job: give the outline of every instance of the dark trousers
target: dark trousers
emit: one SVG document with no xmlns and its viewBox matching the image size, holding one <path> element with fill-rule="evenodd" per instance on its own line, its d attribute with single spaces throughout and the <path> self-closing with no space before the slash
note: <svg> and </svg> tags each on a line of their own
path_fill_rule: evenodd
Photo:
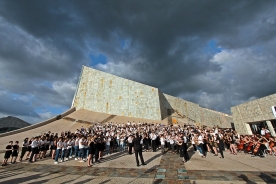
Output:
<svg viewBox="0 0 276 184">
<path fill-rule="evenodd" d="M 129 143 L 128 146 L 129 150 L 129 154 L 132 154 L 133 143 Z"/>
<path fill-rule="evenodd" d="M 32 162 L 32 160 L 34 156 L 34 154 L 36 154 L 38 148 L 37 147 L 35 148 L 31 148 L 31 155 L 29 161 L 30 162 Z"/>
<path fill-rule="evenodd" d="M 156 151 L 156 140 L 152 140 L 152 147 L 153 151 Z"/>
<path fill-rule="evenodd" d="M 147 141 L 145 141 L 145 149 L 148 150 L 149 150 L 149 142 Z"/>
<path fill-rule="evenodd" d="M 176 145 L 176 153 L 179 153 L 179 147 L 180 149 L 179 145 Z"/>
<path fill-rule="evenodd" d="M 194 151 L 197 151 L 196 145 L 194 144 L 192 144 L 193 146 Z"/>
<path fill-rule="evenodd" d="M 138 150 L 140 151 L 135 151 L 135 156 L 137 165 L 139 165 L 139 164 L 138 153 L 142 164 L 145 164 L 144 161 L 142 153 L 142 150 Z"/>
<path fill-rule="evenodd" d="M 20 156 L 20 160 L 22 160 L 22 158 L 23 158 L 25 154 L 28 149 L 28 147 L 22 147 L 21 155 Z"/>
<path fill-rule="evenodd" d="M 70 153 L 72 150 L 72 148 L 68 148 L 70 149 L 66 149 L 65 156 L 67 159 L 69 157 Z"/>
<path fill-rule="evenodd" d="M 190 160 L 190 158 L 187 151 L 187 144 L 186 143 L 182 143 L 184 144 L 183 147 L 184 154 L 184 158 L 186 161 Z"/>
<path fill-rule="evenodd" d="M 219 144 L 218 145 L 219 151 L 222 158 L 224 158 L 223 149 L 223 145 Z"/>
<path fill-rule="evenodd" d="M 99 158 L 99 150 L 97 148 L 95 151 L 95 162 L 97 162 Z"/>
</svg>

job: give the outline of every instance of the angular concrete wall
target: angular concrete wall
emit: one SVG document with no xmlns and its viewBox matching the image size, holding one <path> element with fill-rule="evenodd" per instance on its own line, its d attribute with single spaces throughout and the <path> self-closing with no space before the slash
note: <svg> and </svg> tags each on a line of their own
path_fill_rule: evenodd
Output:
<svg viewBox="0 0 276 184">
<path fill-rule="evenodd" d="M 231 107 L 231 110 L 235 126 L 238 132 L 244 134 L 252 134 L 252 132 L 248 124 L 247 123 L 253 122 L 257 122 L 269 120 L 276 119 L 273 114 L 272 111 L 271 107 L 276 105 L 276 94 L 274 94 L 262 98 L 244 103 L 237 106 Z"/>
<path fill-rule="evenodd" d="M 159 89 L 126 79 L 110 74 L 106 73 L 90 68 L 84 66 L 82 72 L 78 87 L 73 104 L 76 109 L 81 109 L 81 108 L 94 111 L 123 116 L 135 117 L 139 118 L 142 117 L 147 119 L 160 120 L 161 117 L 158 90 Z"/>
<path fill-rule="evenodd" d="M 193 120 L 197 122 L 200 122 L 199 109 L 199 105 L 182 99 L 165 94 L 163 94 L 165 99 L 166 99 L 167 103 L 161 103 L 161 112 L 162 112 L 167 108 L 171 108 L 178 111 L 185 116 L 188 117 Z"/>
<path fill-rule="evenodd" d="M 132 117 L 156 120 L 160 120 L 164 119 L 176 111 L 197 124 L 202 125 L 218 125 L 224 128 L 231 127 L 230 120 L 227 120 L 232 117 L 225 114 L 210 110 L 208 111 L 203 109 L 197 104 L 175 97 L 163 93 L 156 88 L 126 79 L 90 68 L 84 66 L 81 75 L 74 99 L 72 105 L 77 109 L 83 109 L 115 115 Z"/>
<path fill-rule="evenodd" d="M 233 123 L 233 120 L 231 116 L 226 114 L 215 111 L 209 109 L 203 108 L 200 107 L 200 113 L 201 121 L 201 125 L 204 125 L 208 127 L 219 126 L 221 128 L 229 128 L 231 127 L 231 123 Z"/>
</svg>

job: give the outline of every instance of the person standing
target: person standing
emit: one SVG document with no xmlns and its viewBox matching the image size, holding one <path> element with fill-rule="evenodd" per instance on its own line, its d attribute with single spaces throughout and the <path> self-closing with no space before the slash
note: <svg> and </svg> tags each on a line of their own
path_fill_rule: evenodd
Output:
<svg viewBox="0 0 276 184">
<path fill-rule="evenodd" d="M 19 160 L 21 162 L 25 154 L 28 150 L 28 138 L 25 138 L 22 144 L 22 149 L 21 154 Z"/>
<path fill-rule="evenodd" d="M 35 137 L 31 144 L 31 155 L 29 159 L 29 163 L 32 163 L 33 161 L 33 157 L 35 162 L 36 159 L 36 156 L 38 148 L 38 137 Z"/>
<path fill-rule="evenodd" d="M 15 144 L 11 147 L 13 147 L 12 156 L 11 162 L 12 164 L 16 163 L 16 160 L 18 156 L 19 151 L 19 147 L 18 143 L 20 142 L 16 141 L 15 140 Z"/>
<path fill-rule="evenodd" d="M 156 152 L 156 141 L 157 137 L 155 133 L 153 131 L 151 134 L 152 146 L 153 153 L 154 152 Z"/>
<path fill-rule="evenodd" d="M 13 141 L 11 141 L 10 140 L 9 145 L 6 146 L 6 151 L 4 157 L 4 159 L 2 163 L 2 166 L 6 166 L 9 159 L 12 153 L 12 149 Z"/>
<path fill-rule="evenodd" d="M 62 138 L 61 136 L 58 140 L 57 144 L 57 148 L 55 154 L 56 154 L 55 157 L 55 162 L 53 163 L 58 164 L 58 159 L 60 156 L 63 145 Z"/>
<path fill-rule="evenodd" d="M 134 139 L 133 140 L 133 141 L 134 148 L 136 161 L 138 168 L 140 165 L 139 166 L 138 153 L 142 164 L 142 165 L 146 165 L 143 158 L 142 151 L 142 146 L 141 142 L 142 138 L 137 132 L 136 135 Z"/>
<path fill-rule="evenodd" d="M 189 160 L 190 160 L 190 158 L 187 151 L 188 149 L 188 148 L 187 144 L 188 140 L 186 136 L 183 136 L 182 140 L 182 144 L 180 149 L 184 150 L 183 151 L 183 157 L 184 157 L 183 161 L 186 162 Z"/>
<path fill-rule="evenodd" d="M 220 137 L 217 133 L 216 135 L 216 139 L 218 147 L 221 157 L 219 158 L 224 158 L 223 149 L 224 142 L 223 141 L 223 137 Z"/>
<path fill-rule="evenodd" d="M 165 141 L 166 141 L 163 134 L 162 134 L 160 139 L 161 149 L 162 154 L 166 153 L 165 152 Z"/>
<path fill-rule="evenodd" d="M 132 135 L 131 134 L 128 138 L 128 151 L 130 155 L 132 154 L 133 142 L 132 143 L 133 139 Z"/>
<path fill-rule="evenodd" d="M 94 166 L 92 164 L 93 164 L 93 155 L 95 155 L 95 149 L 96 143 L 94 141 L 94 137 L 91 137 L 88 146 L 89 144 L 89 154 L 87 162 L 87 166 L 89 167 Z M 92 163 L 91 165 L 91 160 L 92 162 Z"/>
</svg>

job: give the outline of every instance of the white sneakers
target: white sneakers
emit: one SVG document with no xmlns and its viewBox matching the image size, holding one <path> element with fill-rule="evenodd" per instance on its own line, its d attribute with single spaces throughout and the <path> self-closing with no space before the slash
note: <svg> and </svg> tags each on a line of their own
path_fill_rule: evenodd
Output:
<svg viewBox="0 0 276 184">
<path fill-rule="evenodd" d="M 75 160 L 78 160 L 78 158 L 75 158 Z"/>
<path fill-rule="evenodd" d="M 69 156 L 69 158 L 72 158 L 72 156 Z"/>
<path fill-rule="evenodd" d="M 84 160 L 80 160 L 79 162 L 86 162 Z"/>
<path fill-rule="evenodd" d="M 54 164 L 58 164 L 58 162 L 54 162 Z"/>
<path fill-rule="evenodd" d="M 66 161 L 68 161 L 68 158 L 65 158 Z"/>
</svg>

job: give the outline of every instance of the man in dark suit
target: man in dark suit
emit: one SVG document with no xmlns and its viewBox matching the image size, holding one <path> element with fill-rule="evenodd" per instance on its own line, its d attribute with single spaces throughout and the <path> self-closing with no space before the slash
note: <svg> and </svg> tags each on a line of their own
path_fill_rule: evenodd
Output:
<svg viewBox="0 0 276 184">
<path fill-rule="evenodd" d="M 142 165 L 146 165 L 143 158 L 142 151 L 142 146 L 141 141 L 142 137 L 138 135 L 140 134 L 136 133 L 136 135 L 134 139 L 133 138 L 133 143 L 134 147 L 135 155 L 137 166 L 139 166 L 138 153 L 142 164 Z"/>
</svg>

